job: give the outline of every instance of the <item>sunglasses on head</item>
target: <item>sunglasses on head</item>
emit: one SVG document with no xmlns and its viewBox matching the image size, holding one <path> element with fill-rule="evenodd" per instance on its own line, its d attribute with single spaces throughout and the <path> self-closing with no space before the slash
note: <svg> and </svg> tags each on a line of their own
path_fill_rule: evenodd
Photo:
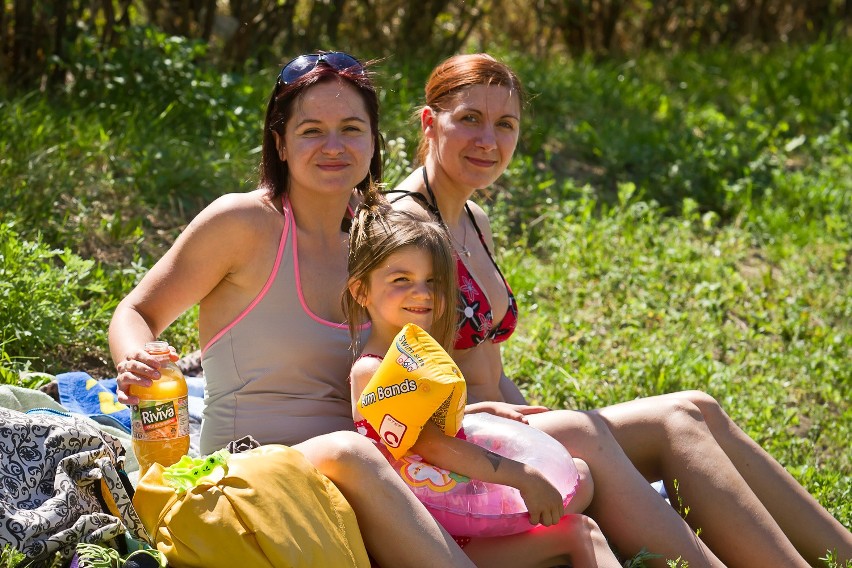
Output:
<svg viewBox="0 0 852 568">
<path fill-rule="evenodd" d="M 318 64 L 323 63 L 338 71 L 348 70 L 357 74 L 363 74 L 364 70 L 362 64 L 354 57 L 344 52 L 331 51 L 333 52 L 327 52 L 301 55 L 293 59 L 284 66 L 281 71 L 278 78 L 278 84 L 288 85 L 296 81 L 315 68 Z"/>
</svg>

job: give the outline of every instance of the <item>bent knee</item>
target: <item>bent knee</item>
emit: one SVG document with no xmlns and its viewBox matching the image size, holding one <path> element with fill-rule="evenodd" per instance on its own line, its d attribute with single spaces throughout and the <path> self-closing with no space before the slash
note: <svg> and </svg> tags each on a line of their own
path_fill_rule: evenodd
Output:
<svg viewBox="0 0 852 568">
<path fill-rule="evenodd" d="M 594 495 L 594 484 L 590 469 L 588 465 L 584 460 L 577 458 L 572 458 L 578 473 L 578 479 L 574 495 L 566 508 L 566 512 L 571 513 L 579 513 L 585 510 L 590 504 Z"/>
<path fill-rule="evenodd" d="M 714 428 L 728 422 L 730 419 L 717 400 L 712 396 L 702 391 L 693 390 L 679 393 L 683 398 L 696 406 L 703 416 L 704 421 L 712 428 Z"/>
<path fill-rule="evenodd" d="M 689 400 L 699 408 L 706 418 L 720 416 L 727 416 L 724 410 L 719 403 L 713 396 L 701 391 L 689 391 Z"/>
<path fill-rule="evenodd" d="M 573 542 L 572 548 L 578 544 L 588 542 L 589 540 L 594 541 L 607 542 L 600 528 L 594 519 L 584 514 L 574 514 L 564 517 L 559 526 L 568 542 Z"/>
<path fill-rule="evenodd" d="M 717 409 L 721 408 L 717 400 L 712 396 L 703 391 L 695 390 L 691 390 L 676 394 L 690 401 L 703 411 L 716 408 Z"/>
<path fill-rule="evenodd" d="M 593 478 L 588 464 L 583 460 L 579 458 L 573 458 L 574 464 L 578 472 L 578 485 L 588 486 L 592 491 L 594 487 Z"/>
<path fill-rule="evenodd" d="M 589 534 L 600 534 L 602 537 L 603 535 L 602 531 L 596 521 L 592 518 L 586 515 L 580 515 L 582 525 L 583 529 Z"/>
<path fill-rule="evenodd" d="M 657 408 L 658 415 L 664 428 L 669 435 L 691 430 L 704 421 L 703 416 L 698 406 L 689 398 L 677 396 L 664 398 L 664 404 Z"/>
<path fill-rule="evenodd" d="M 338 431 L 312 438 L 297 447 L 319 471 L 334 481 L 343 471 L 348 475 L 353 475 L 358 471 L 368 472 L 374 468 L 376 463 L 385 462 L 380 452 L 368 438 L 355 432 L 345 431 Z"/>
</svg>

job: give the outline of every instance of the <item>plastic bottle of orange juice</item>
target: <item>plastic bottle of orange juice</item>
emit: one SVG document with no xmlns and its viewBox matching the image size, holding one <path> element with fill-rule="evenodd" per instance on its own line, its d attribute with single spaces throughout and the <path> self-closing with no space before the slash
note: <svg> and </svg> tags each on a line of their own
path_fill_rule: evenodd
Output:
<svg viewBox="0 0 852 568">
<path fill-rule="evenodd" d="M 190 443 L 189 428 L 188 391 L 186 381 L 181 371 L 169 358 L 170 350 L 168 343 L 163 341 L 147 342 L 144 349 L 160 362 L 160 378 L 154 381 L 150 387 L 131 386 L 129 392 L 140 399 L 139 404 L 131 407 L 132 425 L 132 446 L 140 466 L 140 475 L 144 474 L 150 465 L 156 462 L 164 466 L 172 465 L 188 452 Z"/>
</svg>

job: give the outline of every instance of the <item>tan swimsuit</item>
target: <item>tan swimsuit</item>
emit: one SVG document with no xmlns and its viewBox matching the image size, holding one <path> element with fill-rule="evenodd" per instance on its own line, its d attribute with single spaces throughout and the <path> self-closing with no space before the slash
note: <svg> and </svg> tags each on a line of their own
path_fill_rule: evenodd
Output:
<svg viewBox="0 0 852 568">
<path fill-rule="evenodd" d="M 296 228 L 288 200 L 283 203 L 285 221 L 274 267 L 259 295 L 228 325 L 214 336 L 203 350 L 202 366 L 206 377 L 205 407 L 200 446 L 201 453 L 210 453 L 245 435 L 250 435 L 260 442 L 292 445 L 321 434 L 339 430 L 353 430 L 350 394 L 347 378 L 351 369 L 350 338 L 346 324 L 326 321 L 313 314 L 305 303 L 300 284 Z"/>
</svg>

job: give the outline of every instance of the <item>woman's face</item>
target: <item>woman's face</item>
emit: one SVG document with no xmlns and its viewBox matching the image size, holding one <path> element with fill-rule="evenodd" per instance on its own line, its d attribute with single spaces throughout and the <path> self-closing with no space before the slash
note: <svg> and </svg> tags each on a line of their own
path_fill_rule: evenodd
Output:
<svg viewBox="0 0 852 568">
<path fill-rule="evenodd" d="M 447 178 L 443 181 L 472 191 L 489 186 L 505 171 L 513 155 L 519 137 L 520 117 L 520 103 L 518 95 L 507 87 L 496 85 L 474 85 L 463 90 L 456 95 L 446 110 L 437 112 L 427 107 L 421 116 L 424 133 L 430 141 L 429 158 L 435 162 L 440 172 Z"/>
<path fill-rule="evenodd" d="M 277 137 L 279 157 L 289 163 L 289 190 L 292 194 L 304 191 L 330 193 L 349 192 L 368 175 L 370 162 L 374 150 L 373 137 L 368 113 L 362 98 L 355 87 L 343 81 L 325 81 L 307 89 L 295 102 L 291 116 L 286 125 L 283 138 Z"/>
</svg>

